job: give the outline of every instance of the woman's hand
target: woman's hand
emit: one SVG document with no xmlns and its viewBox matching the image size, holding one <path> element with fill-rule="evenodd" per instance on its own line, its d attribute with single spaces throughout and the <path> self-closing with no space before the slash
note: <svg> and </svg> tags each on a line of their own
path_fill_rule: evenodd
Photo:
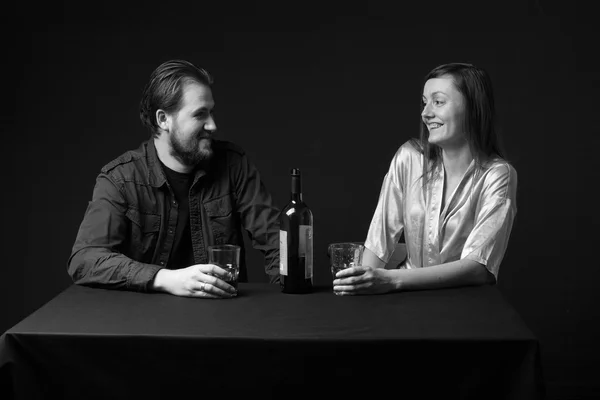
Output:
<svg viewBox="0 0 600 400">
<path fill-rule="evenodd" d="M 352 295 L 381 294 L 391 292 L 397 288 L 394 275 L 392 271 L 381 268 L 376 268 L 368 266 L 355 266 L 340 271 L 336 274 L 336 278 L 333 282 L 333 289 L 337 294 L 344 295 Z"/>
</svg>

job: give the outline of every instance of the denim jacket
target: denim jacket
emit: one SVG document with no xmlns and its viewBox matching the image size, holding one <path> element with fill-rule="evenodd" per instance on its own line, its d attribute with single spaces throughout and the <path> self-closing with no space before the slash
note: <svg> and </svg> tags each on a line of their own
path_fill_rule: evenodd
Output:
<svg viewBox="0 0 600 400">
<path fill-rule="evenodd" d="M 160 269 L 168 266 L 176 229 L 178 205 L 160 164 L 152 138 L 145 142 L 136 150 L 127 152 L 103 167 L 97 178 L 93 193 L 77 235 L 68 264 L 68 273 L 76 284 L 139 291 L 150 291 L 153 278 Z M 265 271 L 271 283 L 279 283 L 279 213 L 257 170 L 241 148 L 229 142 L 213 140 L 214 155 L 207 167 L 196 171 L 189 197 L 191 235 L 195 263 L 208 263 L 207 246 L 215 244 L 235 244 L 241 246 L 239 282 L 248 281 L 242 227 L 248 232 L 253 247 L 261 251 L 265 258 Z"/>
</svg>

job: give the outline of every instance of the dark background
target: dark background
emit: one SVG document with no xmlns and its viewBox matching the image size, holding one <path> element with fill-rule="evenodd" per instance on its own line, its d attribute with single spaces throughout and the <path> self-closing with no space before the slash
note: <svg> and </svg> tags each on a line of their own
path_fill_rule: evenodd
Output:
<svg viewBox="0 0 600 400">
<path fill-rule="evenodd" d="M 588 61 L 597 50 L 598 31 L 585 8 L 575 1 L 562 4 L 544 1 L 451 3 L 427 1 L 420 5 L 384 7 L 369 3 L 332 7 L 325 2 L 285 5 L 141 3 L 137 7 L 125 2 L 101 5 L 55 4 L 50 7 L 28 3 L 4 14 L 2 64 L 2 249 L 3 261 L 0 270 L 0 332 L 4 332 L 71 284 L 65 265 L 100 167 L 148 137 L 138 118 L 138 104 L 143 87 L 153 69 L 166 60 L 182 57 L 209 70 L 215 78 L 216 119 L 220 137 L 242 145 L 256 164 L 280 208 L 289 200 L 289 168 L 302 168 L 305 200 L 313 211 L 315 222 L 316 282 L 329 282 L 325 246 L 334 241 L 364 241 L 382 181 L 396 148 L 418 133 L 420 99 L 424 74 L 439 64 L 456 61 L 473 63 L 486 69 L 494 81 L 498 115 L 508 156 L 518 172 L 517 216 L 497 285 L 540 340 L 549 398 L 590 398 L 600 395 L 598 327 L 600 266 L 597 258 L 598 200 L 590 189 L 597 185 L 598 166 L 594 157 L 599 145 L 597 114 L 598 73 Z M 260 252 L 249 250 L 250 281 L 265 281 Z"/>
</svg>

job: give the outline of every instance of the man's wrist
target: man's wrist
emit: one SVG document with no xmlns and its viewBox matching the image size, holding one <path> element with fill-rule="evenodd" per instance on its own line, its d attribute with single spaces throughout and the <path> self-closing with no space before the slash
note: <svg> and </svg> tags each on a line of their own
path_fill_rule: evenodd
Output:
<svg viewBox="0 0 600 400">
<path fill-rule="evenodd" d="M 158 271 L 155 275 L 151 286 L 153 290 L 158 291 L 164 291 L 165 289 L 165 279 L 169 272 L 169 270 L 162 268 L 158 270 Z"/>
</svg>

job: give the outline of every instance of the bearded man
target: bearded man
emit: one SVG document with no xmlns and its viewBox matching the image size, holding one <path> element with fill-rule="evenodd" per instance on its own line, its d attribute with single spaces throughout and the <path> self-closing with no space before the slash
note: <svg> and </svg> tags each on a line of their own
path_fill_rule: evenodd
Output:
<svg viewBox="0 0 600 400">
<path fill-rule="evenodd" d="M 242 228 L 248 232 L 253 247 L 263 253 L 265 260 L 265 271 L 271 283 L 279 283 L 279 213 L 256 168 L 249 160 L 243 149 L 233 143 L 213 138 L 217 128 L 213 113 L 215 104 L 211 88 L 213 79 L 207 71 L 183 60 L 171 60 L 160 65 L 152 74 L 144 90 L 140 106 L 140 118 L 152 135 L 136 150 L 128 151 L 103 167 L 97 177 L 92 196 L 79 229 L 68 263 L 68 273 L 76 284 L 106 288 L 148 292 L 159 291 L 181 296 L 208 298 L 227 298 L 236 296 L 236 290 L 226 282 L 228 272 L 209 262 L 207 250 L 209 245 L 232 244 L 241 246 L 239 282 L 247 282 L 247 273 Z"/>
</svg>

